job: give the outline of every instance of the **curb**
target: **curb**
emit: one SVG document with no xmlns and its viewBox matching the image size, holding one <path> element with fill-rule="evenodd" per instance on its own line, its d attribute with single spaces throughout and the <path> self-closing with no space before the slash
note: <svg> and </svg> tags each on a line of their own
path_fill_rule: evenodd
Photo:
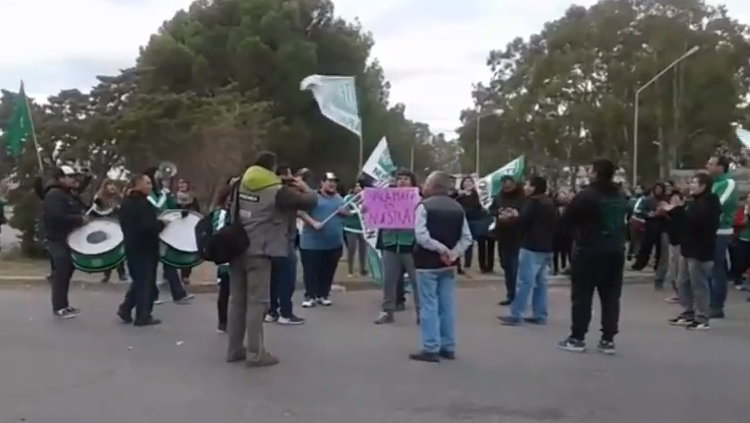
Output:
<svg viewBox="0 0 750 423">
<path fill-rule="evenodd" d="M 0 288 L 24 288 L 47 287 L 48 283 L 46 278 L 37 276 L 8 276 L 0 275 Z M 129 284 L 120 282 L 112 282 L 104 284 L 99 282 L 73 279 L 71 283 L 71 288 L 90 290 L 124 292 Z M 504 286 L 504 279 L 497 277 L 491 278 L 483 277 L 469 278 L 461 276 L 458 280 L 458 288 L 480 288 L 494 286 Z M 333 290 L 337 292 L 379 290 L 379 286 L 368 282 L 353 280 L 340 280 L 334 282 Z M 216 283 L 199 283 L 185 286 L 187 291 L 194 294 L 215 293 L 219 291 Z M 624 284 L 628 285 L 652 283 L 651 275 L 645 273 L 641 275 L 625 275 Z M 567 277 L 554 276 L 549 278 L 549 287 L 565 287 L 570 285 Z M 303 289 L 302 282 L 297 282 L 297 289 Z"/>
</svg>

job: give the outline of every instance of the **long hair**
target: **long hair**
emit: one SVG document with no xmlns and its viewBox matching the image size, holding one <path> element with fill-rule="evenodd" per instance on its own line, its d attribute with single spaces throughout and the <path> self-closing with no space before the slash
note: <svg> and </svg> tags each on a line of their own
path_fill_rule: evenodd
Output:
<svg viewBox="0 0 750 423">
<path fill-rule="evenodd" d="M 233 179 L 235 178 L 231 178 L 226 181 L 226 183 L 218 189 L 214 197 L 212 205 L 213 208 L 217 208 L 224 207 L 233 192 L 233 188 L 235 187 L 238 182 Z"/>
<path fill-rule="evenodd" d="M 95 198 L 109 199 L 117 194 L 111 193 L 107 190 L 107 186 L 114 184 L 114 180 L 109 178 L 105 178 L 100 185 L 99 188 L 95 194 Z"/>
</svg>

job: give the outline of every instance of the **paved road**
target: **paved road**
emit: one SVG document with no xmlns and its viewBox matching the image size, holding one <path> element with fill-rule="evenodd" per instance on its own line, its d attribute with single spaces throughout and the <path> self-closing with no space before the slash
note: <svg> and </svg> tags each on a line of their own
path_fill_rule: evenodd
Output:
<svg viewBox="0 0 750 423">
<path fill-rule="evenodd" d="M 416 346 L 416 331 L 410 314 L 402 314 L 396 326 L 377 327 L 370 323 L 377 309 L 377 293 L 369 292 L 339 294 L 334 308 L 307 311 L 308 325 L 299 327 L 271 327 L 267 336 L 271 348 L 283 362 L 274 368 L 250 370 L 223 362 L 225 336 L 214 332 L 213 295 L 200 296 L 192 306 L 162 305 L 155 312 L 166 321 L 161 327 L 138 329 L 116 323 L 112 313 L 119 299 L 118 293 L 75 291 L 72 297 L 85 313 L 76 320 L 56 321 L 47 313 L 48 295 L 43 290 L 0 290 L 0 423 L 122 423 L 145 422 L 174 423 L 279 423 L 396 423 L 491 422 L 630 423 L 635 421 L 669 423 L 734 423 L 746 420 L 750 348 L 750 306 L 734 293 L 728 312 L 732 319 L 716 323 L 712 331 L 695 333 L 664 324 L 676 309 L 646 287 L 627 287 L 619 355 L 610 358 L 593 352 L 581 355 L 557 351 L 553 346 L 567 331 L 567 294 L 562 288 L 552 293 L 553 315 L 548 327 L 501 328 L 495 321 L 497 292 L 487 289 L 462 290 L 459 294 L 459 361 L 436 364 L 410 362 L 405 357 Z"/>
</svg>

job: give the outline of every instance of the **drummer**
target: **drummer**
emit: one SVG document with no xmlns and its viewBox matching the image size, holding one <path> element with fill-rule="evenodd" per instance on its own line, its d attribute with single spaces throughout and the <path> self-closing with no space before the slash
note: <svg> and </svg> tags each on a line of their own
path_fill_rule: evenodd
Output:
<svg viewBox="0 0 750 423">
<path fill-rule="evenodd" d="M 94 201 L 89 215 L 95 217 L 106 217 L 116 219 L 118 214 L 121 200 L 117 187 L 113 179 L 105 178 L 94 197 Z M 128 281 L 124 262 L 116 268 L 119 280 L 123 282 Z M 111 269 L 104 272 L 101 283 L 109 283 L 111 276 Z"/>
<path fill-rule="evenodd" d="M 60 318 L 68 319 L 76 317 L 80 311 L 69 304 L 68 297 L 70 282 L 74 269 L 71 252 L 67 242 L 68 235 L 73 231 L 87 222 L 82 205 L 76 198 L 74 191 L 78 186 L 78 174 L 71 166 L 62 166 L 52 170 L 52 180 L 47 185 L 43 193 L 43 222 L 47 245 L 51 260 L 53 271 L 51 275 L 53 313 Z"/>
<path fill-rule="evenodd" d="M 165 211 L 177 208 L 174 198 L 165 184 L 168 180 L 164 181 L 158 173 L 158 168 L 154 167 L 147 169 L 144 173 L 152 182 L 152 189 L 147 199 L 152 206 L 156 208 L 158 215 Z M 173 302 L 177 304 L 184 304 L 190 301 L 194 296 L 186 292 L 176 268 L 163 264 L 163 273 L 171 291 Z M 155 295 L 157 295 L 156 304 L 162 303 L 158 299 L 158 289 Z"/>
<path fill-rule="evenodd" d="M 200 204 L 197 198 L 192 191 L 191 186 L 187 179 L 179 178 L 177 185 L 177 191 L 175 195 L 176 207 L 179 209 L 191 211 L 198 213 L 200 213 Z M 189 284 L 192 271 L 191 267 L 180 268 L 180 274 L 182 282 L 185 286 Z"/>
</svg>

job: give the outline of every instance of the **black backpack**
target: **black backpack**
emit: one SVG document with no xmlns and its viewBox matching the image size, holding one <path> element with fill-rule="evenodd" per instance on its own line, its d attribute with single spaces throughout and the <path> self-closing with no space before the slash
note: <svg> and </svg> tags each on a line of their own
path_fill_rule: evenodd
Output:
<svg viewBox="0 0 750 423">
<path fill-rule="evenodd" d="M 228 263 L 241 255 L 246 251 L 250 244 L 249 239 L 243 227 L 239 218 L 239 201 L 238 196 L 239 188 L 239 184 L 232 190 L 232 210 L 228 211 L 230 214 L 230 223 L 215 231 L 212 223 L 212 213 L 204 217 L 199 221 L 195 228 L 195 232 L 196 242 L 200 256 L 205 260 L 218 264 Z"/>
</svg>

